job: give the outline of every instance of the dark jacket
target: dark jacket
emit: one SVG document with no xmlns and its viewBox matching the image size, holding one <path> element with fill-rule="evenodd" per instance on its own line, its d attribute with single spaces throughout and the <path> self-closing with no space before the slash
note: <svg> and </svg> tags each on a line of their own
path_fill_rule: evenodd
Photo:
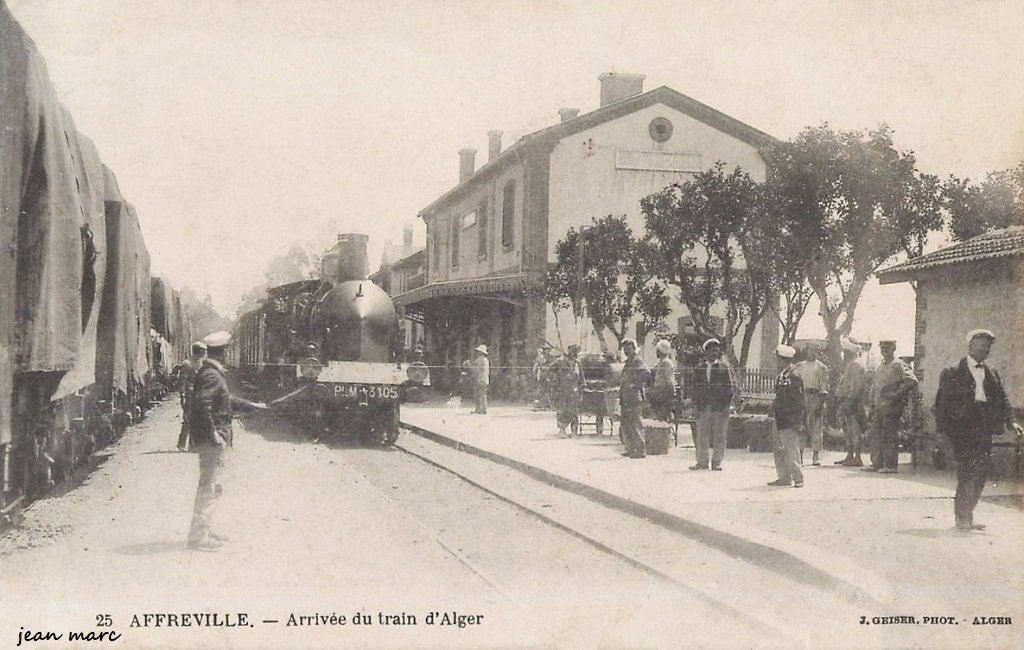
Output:
<svg viewBox="0 0 1024 650">
<path fill-rule="evenodd" d="M 775 423 L 778 430 L 789 429 L 799 427 L 804 421 L 804 411 L 805 407 L 803 385 L 802 379 L 790 368 L 786 368 L 779 375 L 776 380 L 774 410 Z"/>
<path fill-rule="evenodd" d="M 625 409 L 638 408 L 642 405 L 646 398 L 645 386 L 650 376 L 650 370 L 638 356 L 628 360 L 624 363 L 620 385 L 620 406 Z"/>
<path fill-rule="evenodd" d="M 692 377 L 692 398 L 698 410 L 727 411 L 732 399 L 732 383 L 728 367 L 719 360 L 712 364 L 710 382 L 707 377 L 707 367 L 705 362 L 695 368 Z"/>
<path fill-rule="evenodd" d="M 209 358 L 204 360 L 196 375 L 190 406 L 190 421 L 192 440 L 194 445 L 210 445 L 217 444 L 212 432 L 217 431 L 229 446 L 232 441 L 232 399 L 226 379 L 226 369 L 217 361 Z"/>
<path fill-rule="evenodd" d="M 939 432 L 954 437 L 963 437 L 971 435 L 991 436 L 1000 434 L 1005 426 L 1012 425 L 1014 421 L 1013 411 L 998 373 L 991 367 L 985 366 L 984 390 L 987 402 L 983 404 L 975 404 L 975 381 L 968 364 L 976 361 L 964 357 L 957 365 L 943 369 L 940 375 L 939 386 L 935 401 L 936 426 Z"/>
</svg>

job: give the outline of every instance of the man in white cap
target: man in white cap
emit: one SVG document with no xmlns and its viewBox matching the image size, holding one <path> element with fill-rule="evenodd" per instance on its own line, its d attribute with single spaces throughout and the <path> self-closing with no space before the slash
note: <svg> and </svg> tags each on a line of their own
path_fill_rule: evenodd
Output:
<svg viewBox="0 0 1024 650">
<path fill-rule="evenodd" d="M 474 349 L 475 357 L 471 365 L 471 373 L 474 390 L 475 406 L 473 414 L 487 414 L 487 401 L 489 386 L 489 374 L 490 372 L 488 350 L 486 345 L 482 344 Z"/>
<path fill-rule="evenodd" d="M 911 394 L 917 387 L 917 379 L 910 367 L 901 360 L 895 358 L 896 342 L 892 340 L 883 340 L 878 343 L 882 359 L 875 372 L 869 396 L 869 403 L 872 411 L 870 439 L 871 465 L 861 470 L 885 474 L 897 473 L 898 469 L 898 431 L 903 412 Z"/>
<path fill-rule="evenodd" d="M 226 379 L 225 353 L 232 336 L 227 332 L 221 331 L 209 335 L 203 341 L 207 348 L 207 356 L 198 371 L 195 381 L 190 413 L 190 426 L 193 447 L 197 449 L 200 461 L 200 473 L 188 543 L 190 549 L 204 551 L 214 551 L 226 541 L 224 537 L 211 532 L 210 525 L 216 502 L 220 494 L 218 478 L 223 466 L 225 449 L 233 444 L 232 415 L 232 405 L 239 405 L 266 410 L 267 405 L 263 403 L 254 403 L 231 395 Z"/>
<path fill-rule="evenodd" d="M 178 450 L 184 452 L 188 451 L 189 439 L 189 420 L 190 404 L 196 375 L 206 354 L 206 344 L 200 341 L 194 341 L 191 348 L 191 358 L 185 360 L 179 368 L 178 379 L 178 387 L 180 402 L 182 409 L 182 424 L 177 443 Z"/>
<path fill-rule="evenodd" d="M 835 463 L 841 465 L 859 467 L 863 465 L 861 458 L 861 439 L 865 422 L 864 411 L 864 398 L 867 372 L 860 355 L 861 349 L 859 345 L 849 339 L 843 339 L 841 343 L 844 353 L 845 366 L 836 391 L 836 397 L 838 404 L 838 414 L 845 438 L 846 446 L 846 457 Z"/>
<path fill-rule="evenodd" d="M 660 339 L 655 346 L 655 352 L 658 359 L 653 369 L 653 379 L 648 398 L 654 412 L 654 418 L 664 421 L 670 421 L 672 417 L 672 408 L 675 401 L 676 386 L 675 375 L 675 363 L 673 359 L 674 349 L 670 341 L 666 339 Z"/>
<path fill-rule="evenodd" d="M 998 435 L 1005 429 L 1013 430 L 1018 437 L 1024 434 L 1019 424 L 1015 424 L 1013 411 L 998 373 L 985 363 L 995 339 L 994 333 L 985 329 L 977 329 L 967 333 L 968 355 L 957 364 L 942 371 L 935 401 L 937 431 L 948 436 L 952 442 L 957 461 L 957 487 L 954 499 L 955 522 L 957 529 L 965 532 L 984 529 L 984 525 L 973 523 L 973 513 L 985 484 L 991 465 L 992 436 Z"/>
<path fill-rule="evenodd" d="M 620 347 L 626 358 L 623 368 L 620 383 L 620 431 L 626 450 L 622 455 L 635 459 L 644 458 L 646 454 L 646 443 L 642 420 L 642 410 L 646 395 L 645 388 L 651 372 L 637 354 L 637 342 L 631 338 L 622 339 Z"/>
<path fill-rule="evenodd" d="M 800 465 L 800 436 L 799 429 L 803 425 L 805 404 L 802 380 L 794 371 L 796 351 L 793 347 L 782 344 L 776 347 L 776 354 L 780 362 L 784 367 L 776 379 L 774 409 L 773 448 L 777 479 L 767 484 L 771 486 L 792 486 L 798 488 L 803 488 L 803 477 Z"/>
<path fill-rule="evenodd" d="M 726 437 L 729 421 L 729 409 L 732 399 L 732 382 L 728 366 L 721 359 L 721 344 L 718 339 L 710 338 L 703 345 L 705 362 L 694 369 L 691 382 L 693 399 L 697 410 L 694 437 L 696 456 L 696 463 L 688 469 L 693 470 L 709 470 L 709 446 L 713 447 L 710 462 L 710 470 L 721 471 L 726 445 Z"/>
</svg>

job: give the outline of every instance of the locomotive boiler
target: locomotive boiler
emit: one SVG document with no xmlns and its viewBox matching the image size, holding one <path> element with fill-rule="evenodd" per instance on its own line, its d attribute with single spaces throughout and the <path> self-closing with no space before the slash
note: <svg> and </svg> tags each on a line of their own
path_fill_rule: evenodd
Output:
<svg viewBox="0 0 1024 650">
<path fill-rule="evenodd" d="M 407 388 L 427 381 L 428 371 L 423 363 L 404 364 L 401 357 L 398 315 L 389 296 L 367 278 L 366 234 L 342 234 L 333 248 L 323 258 L 320 278 L 287 284 L 270 289 L 262 307 L 244 315 L 236 327 L 231 359 L 237 366 L 254 372 L 286 394 L 272 402 L 286 406 L 304 419 L 315 437 L 343 433 L 354 434 L 370 445 L 393 444 L 399 433 L 400 406 Z"/>
</svg>

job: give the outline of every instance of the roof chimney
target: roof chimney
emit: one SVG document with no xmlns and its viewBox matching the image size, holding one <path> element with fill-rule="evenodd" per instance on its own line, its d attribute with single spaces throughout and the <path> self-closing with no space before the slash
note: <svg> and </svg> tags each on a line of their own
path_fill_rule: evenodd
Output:
<svg viewBox="0 0 1024 650">
<path fill-rule="evenodd" d="M 339 283 L 353 280 L 365 280 L 368 276 L 367 246 L 368 236 L 364 234 L 346 233 L 338 235 L 338 240 L 332 251 L 337 257 L 336 278 Z"/>
<path fill-rule="evenodd" d="M 502 131 L 498 130 L 491 130 L 487 132 L 489 141 L 488 152 L 488 163 L 500 156 L 502 149 L 501 138 L 502 140 Z"/>
<path fill-rule="evenodd" d="M 580 108 L 575 108 L 565 107 L 567 108 L 562 108 L 558 111 L 560 116 L 560 121 L 563 122 L 573 119 L 578 116 Z"/>
<path fill-rule="evenodd" d="M 476 150 L 472 148 L 464 148 L 459 150 L 460 163 L 459 172 L 459 182 L 461 183 L 465 181 L 474 174 L 475 168 L 475 158 Z"/>
<path fill-rule="evenodd" d="M 643 82 L 645 75 L 626 73 L 607 72 L 598 76 L 601 85 L 600 96 L 600 103 L 602 107 L 614 102 L 643 93 Z"/>
<path fill-rule="evenodd" d="M 403 228 L 403 247 L 406 249 L 411 249 L 413 242 L 413 226 L 410 224 L 405 224 Z"/>
</svg>

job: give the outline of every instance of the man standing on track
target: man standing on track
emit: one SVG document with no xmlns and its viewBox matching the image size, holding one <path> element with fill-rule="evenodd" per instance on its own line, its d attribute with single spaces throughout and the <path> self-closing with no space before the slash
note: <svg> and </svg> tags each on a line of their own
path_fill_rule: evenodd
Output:
<svg viewBox="0 0 1024 650">
<path fill-rule="evenodd" d="M 193 550 L 212 551 L 223 545 L 227 538 L 211 532 L 210 525 L 217 499 L 220 495 L 218 478 L 223 467 L 225 450 L 233 443 L 232 418 L 232 405 L 236 404 L 261 409 L 269 408 L 263 403 L 253 403 L 231 395 L 226 379 L 225 358 L 226 350 L 231 338 L 230 333 L 222 331 L 211 334 L 204 339 L 207 350 L 207 358 L 203 361 L 195 380 L 190 412 L 190 423 L 193 446 L 197 449 L 200 460 L 200 474 L 194 506 L 194 512 L 188 540 L 188 547 Z"/>
<path fill-rule="evenodd" d="M 179 368 L 178 387 L 180 402 L 182 409 L 182 424 L 177 444 L 178 451 L 187 452 L 189 448 L 189 421 L 190 403 L 196 375 L 206 354 L 206 346 L 203 342 L 197 341 L 192 344 L 192 355 L 190 359 L 186 359 Z"/>
</svg>

